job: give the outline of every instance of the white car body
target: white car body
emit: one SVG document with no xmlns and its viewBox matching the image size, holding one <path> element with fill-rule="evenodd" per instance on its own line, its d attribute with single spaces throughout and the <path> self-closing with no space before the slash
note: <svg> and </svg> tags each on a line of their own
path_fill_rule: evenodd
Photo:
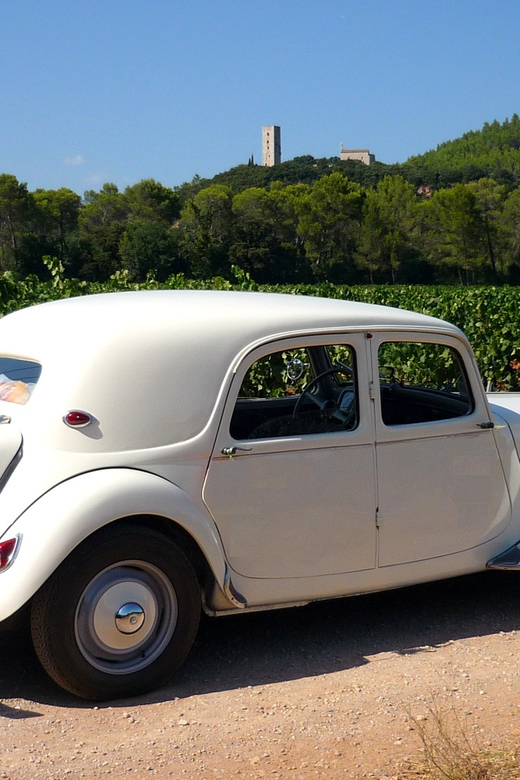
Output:
<svg viewBox="0 0 520 780">
<path fill-rule="evenodd" d="M 258 293 L 156 291 L 110 294 L 58 301 L 19 311 L 0 320 L 0 360 L 41 365 L 41 373 L 26 403 L 0 402 L 0 624 L 30 604 L 35 646 L 45 668 L 59 684 L 82 697 L 107 698 L 138 692 L 161 683 L 183 660 L 196 632 L 200 604 L 210 615 L 294 605 L 477 572 L 488 566 L 518 568 L 520 553 L 519 455 L 520 399 L 512 393 L 486 396 L 470 346 L 460 330 L 441 320 L 400 310 L 335 300 Z M 439 419 L 393 417 L 412 396 L 416 404 L 418 390 L 392 377 L 380 387 L 378 359 L 389 343 L 392 349 L 411 344 L 446 355 L 459 374 L 452 387 L 425 391 Z M 237 398 L 249 368 L 283 355 L 310 355 L 304 369 L 322 377 L 311 387 L 278 398 Z M 164 570 L 160 548 L 169 555 L 189 593 Z M 64 657 L 50 635 L 66 633 L 70 657 Z M 350 366 L 323 363 L 334 352 L 352 357 Z M 83 428 L 65 422 L 70 411 L 85 415 Z M 61 594 L 67 581 L 78 592 L 61 605 Z M 237 419 L 261 421 L 238 434 Z M 299 431 L 300 412 L 316 428 Z M 270 434 L 264 420 L 289 427 Z M 290 357 L 290 369 L 298 373 L 300 362 Z M 150 556 L 139 548 L 152 538 Z M 124 540 L 125 550 L 118 561 L 118 539 Z"/>
</svg>

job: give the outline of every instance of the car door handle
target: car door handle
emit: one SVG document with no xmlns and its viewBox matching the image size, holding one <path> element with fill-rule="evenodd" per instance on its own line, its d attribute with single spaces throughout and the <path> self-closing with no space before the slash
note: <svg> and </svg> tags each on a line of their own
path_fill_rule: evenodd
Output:
<svg viewBox="0 0 520 780">
<path fill-rule="evenodd" d="M 233 447 L 224 447 L 221 451 L 222 454 L 225 455 L 232 457 L 238 451 L 250 451 L 253 449 L 250 447 L 231 446 Z"/>
<path fill-rule="evenodd" d="M 494 422 L 490 421 L 485 421 L 487 422 L 478 423 L 477 426 L 483 429 L 493 429 L 494 427 Z"/>
</svg>

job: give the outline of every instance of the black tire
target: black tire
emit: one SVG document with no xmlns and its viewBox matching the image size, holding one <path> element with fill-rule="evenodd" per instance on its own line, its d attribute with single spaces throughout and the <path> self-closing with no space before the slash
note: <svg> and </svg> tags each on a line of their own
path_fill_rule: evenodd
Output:
<svg viewBox="0 0 520 780">
<path fill-rule="evenodd" d="M 33 598 L 31 610 L 31 630 L 34 647 L 41 663 L 49 675 L 58 685 L 77 696 L 93 700 L 105 700 L 141 694 L 162 685 L 183 662 L 195 639 L 200 617 L 201 597 L 194 571 L 181 549 L 161 533 L 144 528 L 118 526 L 98 532 L 81 544 L 62 564 Z"/>
</svg>

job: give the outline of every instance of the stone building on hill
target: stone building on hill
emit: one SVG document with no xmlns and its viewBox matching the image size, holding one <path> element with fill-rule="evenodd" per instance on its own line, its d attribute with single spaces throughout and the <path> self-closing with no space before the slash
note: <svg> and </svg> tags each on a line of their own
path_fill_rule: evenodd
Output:
<svg viewBox="0 0 520 780">
<path fill-rule="evenodd" d="M 370 153 L 369 149 L 344 149 L 342 142 L 340 148 L 340 160 L 358 160 L 367 165 L 370 165 L 375 162 L 375 155 Z"/>
</svg>

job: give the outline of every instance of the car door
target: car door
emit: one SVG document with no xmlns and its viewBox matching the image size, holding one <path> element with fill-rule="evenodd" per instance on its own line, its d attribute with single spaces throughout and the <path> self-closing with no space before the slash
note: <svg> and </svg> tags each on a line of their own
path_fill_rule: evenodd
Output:
<svg viewBox="0 0 520 780">
<path fill-rule="evenodd" d="M 479 378 L 463 346 L 455 338 L 433 335 L 375 334 L 371 342 L 375 383 L 376 451 L 378 479 L 378 565 L 386 566 L 443 556 L 472 548 L 496 536 L 506 528 L 510 519 L 510 500 Z"/>
<path fill-rule="evenodd" d="M 259 578 L 307 577 L 374 568 L 376 546 L 374 432 L 368 393 L 368 370 L 365 338 L 361 333 L 356 335 L 282 340 L 257 348 L 242 360 L 232 383 L 205 481 L 203 498 L 218 527 L 230 566 L 241 575 Z M 309 384 L 314 377 L 322 377 L 315 384 Z"/>
</svg>

